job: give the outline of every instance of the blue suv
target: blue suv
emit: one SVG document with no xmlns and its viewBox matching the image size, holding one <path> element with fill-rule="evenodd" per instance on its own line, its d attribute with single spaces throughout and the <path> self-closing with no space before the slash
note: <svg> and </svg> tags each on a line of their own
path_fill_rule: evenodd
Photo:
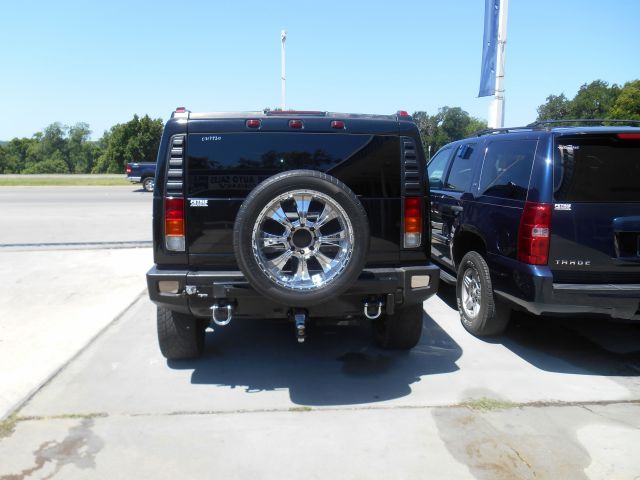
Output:
<svg viewBox="0 0 640 480">
<path fill-rule="evenodd" d="M 457 303 L 463 326 L 477 337 L 503 333 L 514 309 L 538 315 L 596 315 L 640 321 L 640 128 L 625 126 L 564 126 L 551 120 L 519 128 L 486 130 L 476 136 L 444 145 L 427 165 L 431 192 L 432 260 L 440 266 L 442 281 L 456 284 Z"/>
</svg>

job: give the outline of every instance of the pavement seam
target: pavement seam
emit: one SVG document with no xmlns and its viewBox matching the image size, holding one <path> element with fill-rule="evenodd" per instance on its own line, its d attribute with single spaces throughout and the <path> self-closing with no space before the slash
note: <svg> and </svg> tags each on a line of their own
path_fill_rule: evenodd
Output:
<svg viewBox="0 0 640 480">
<path fill-rule="evenodd" d="M 262 409 L 214 410 L 179 411 L 150 413 L 120 413 L 110 414 L 106 412 L 72 413 L 49 415 L 15 416 L 15 421 L 35 421 L 90 417 L 95 418 L 112 417 L 160 417 L 183 416 L 227 415 L 238 414 L 284 413 L 335 412 L 373 411 L 445 409 L 469 409 L 482 413 L 488 410 L 471 408 L 465 403 L 443 405 L 410 405 L 386 406 L 338 407 L 325 407 L 315 408 L 307 406 L 303 406 L 284 408 Z M 576 402 L 541 402 L 515 403 L 510 407 L 493 409 L 497 410 L 511 410 L 517 408 L 577 407 L 583 408 L 597 415 L 597 413 L 590 410 L 588 406 L 624 405 L 628 404 L 640 406 L 640 399 L 632 400 L 594 401 Z"/>
<path fill-rule="evenodd" d="M 18 420 L 22 418 L 16 415 L 30 400 L 61 373 L 69 364 L 75 360 L 91 346 L 110 328 L 116 324 L 122 319 L 129 309 L 146 296 L 147 292 L 146 286 L 132 301 L 111 320 L 87 341 L 88 342 L 64 362 L 20 400 L 19 400 L 9 407 L 4 415 L 0 417 L 0 422 L 4 421 L 12 416 L 17 416 Z"/>
</svg>

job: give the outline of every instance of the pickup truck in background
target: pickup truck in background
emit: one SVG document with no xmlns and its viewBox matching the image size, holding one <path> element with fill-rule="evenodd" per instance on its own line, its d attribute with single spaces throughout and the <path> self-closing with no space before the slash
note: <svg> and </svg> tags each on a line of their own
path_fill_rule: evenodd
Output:
<svg viewBox="0 0 640 480">
<path fill-rule="evenodd" d="M 127 179 L 133 183 L 142 183 L 144 190 L 150 192 L 154 190 L 155 175 L 156 167 L 156 162 L 133 162 L 127 164 L 126 169 Z"/>
</svg>

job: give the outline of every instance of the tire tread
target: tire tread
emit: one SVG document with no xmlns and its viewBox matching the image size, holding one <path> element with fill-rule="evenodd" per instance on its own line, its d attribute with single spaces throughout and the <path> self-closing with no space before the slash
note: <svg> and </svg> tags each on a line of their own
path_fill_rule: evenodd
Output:
<svg viewBox="0 0 640 480">
<path fill-rule="evenodd" d="M 502 334 L 507 327 L 510 317 L 511 310 L 506 306 L 496 301 L 494 296 L 489 268 L 486 261 L 482 255 L 475 251 L 470 251 L 464 255 L 460 263 L 457 275 L 456 292 L 457 303 L 462 325 L 467 331 L 476 336 L 494 336 Z M 469 262 L 474 266 L 480 278 L 482 291 L 482 303 L 480 311 L 475 320 L 467 319 L 462 306 L 460 290 L 465 267 Z"/>
<path fill-rule="evenodd" d="M 204 347 L 204 339 L 205 333 L 201 326 L 199 321 L 194 317 L 178 313 L 162 307 L 157 307 L 157 321 L 158 339 L 161 352 L 164 357 L 170 360 L 178 360 L 196 358 L 202 354 Z"/>
</svg>

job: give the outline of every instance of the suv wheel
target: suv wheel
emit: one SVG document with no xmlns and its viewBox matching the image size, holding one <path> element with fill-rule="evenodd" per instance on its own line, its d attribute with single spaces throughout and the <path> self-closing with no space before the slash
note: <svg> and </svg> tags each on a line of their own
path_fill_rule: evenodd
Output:
<svg viewBox="0 0 640 480">
<path fill-rule="evenodd" d="M 174 312 L 164 308 L 158 307 L 157 312 L 157 327 L 159 344 L 162 355 L 169 360 L 178 360 L 196 358 L 200 356 L 204 349 L 206 323 L 192 316 Z"/>
<path fill-rule="evenodd" d="M 144 190 L 148 192 L 153 192 L 154 188 L 154 178 L 152 177 L 147 177 L 142 182 Z"/>
<path fill-rule="evenodd" d="M 295 170 L 276 175 L 259 184 L 249 195 L 240 207 L 234 226 L 234 248 L 239 267 L 251 285 L 260 293 L 287 306 L 304 307 L 328 301 L 345 291 L 359 276 L 366 260 L 369 241 L 369 226 L 364 208 L 354 193 L 344 184 L 335 178 L 320 172 L 307 170 Z"/>
<path fill-rule="evenodd" d="M 373 330 L 375 342 L 379 347 L 387 349 L 394 349 L 409 350 L 417 345 L 421 337 L 423 325 L 423 308 L 422 304 L 417 304 L 399 309 L 392 315 L 385 315 L 373 321 Z"/>
<path fill-rule="evenodd" d="M 502 334 L 508 323 L 511 311 L 507 306 L 501 304 L 495 300 L 488 266 L 484 258 L 477 252 L 471 251 L 464 256 L 458 269 L 456 291 L 457 302 L 462 324 L 467 331 L 477 336 L 489 336 Z"/>
</svg>

